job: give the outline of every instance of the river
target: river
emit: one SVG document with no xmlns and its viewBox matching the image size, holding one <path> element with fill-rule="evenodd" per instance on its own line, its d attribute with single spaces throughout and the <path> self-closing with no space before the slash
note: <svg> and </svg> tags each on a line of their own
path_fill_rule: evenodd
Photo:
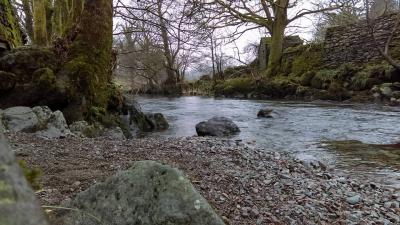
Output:
<svg viewBox="0 0 400 225">
<path fill-rule="evenodd" d="M 348 175 L 358 176 L 369 180 L 400 188 L 400 150 L 378 150 L 361 147 L 345 151 L 334 150 L 326 146 L 325 141 L 356 140 L 371 144 L 391 144 L 400 142 L 400 108 L 369 104 L 344 104 L 320 102 L 312 103 L 281 101 L 222 99 L 218 99 L 202 97 L 181 97 L 177 98 L 155 97 L 136 97 L 144 112 L 162 112 L 170 123 L 170 129 L 150 135 L 172 136 L 176 137 L 196 135 L 195 125 L 214 116 L 224 116 L 232 119 L 241 128 L 241 133 L 233 137 L 234 140 L 241 140 L 245 143 L 249 142 L 268 151 L 288 152 L 295 157 L 305 160 L 317 159 L 332 167 L 339 172 Z M 260 119 L 256 116 L 258 111 L 263 108 L 274 109 L 273 119 Z"/>
</svg>

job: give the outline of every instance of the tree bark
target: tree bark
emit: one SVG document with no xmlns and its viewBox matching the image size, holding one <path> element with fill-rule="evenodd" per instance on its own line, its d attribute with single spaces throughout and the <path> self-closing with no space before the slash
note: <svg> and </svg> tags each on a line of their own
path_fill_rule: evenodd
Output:
<svg viewBox="0 0 400 225">
<path fill-rule="evenodd" d="M 278 4 L 274 8 L 274 13 L 276 17 L 272 25 L 271 38 L 269 57 L 267 71 L 267 77 L 271 77 L 276 76 L 279 72 L 283 54 L 283 45 L 285 33 L 286 28 L 288 23 L 287 10 L 288 0 L 281 0 L 283 1 L 278 0 L 276 4 Z"/>
<path fill-rule="evenodd" d="M 33 23 L 32 6 L 32 0 L 22 0 L 22 4 L 23 10 L 25 14 L 25 20 L 24 18 L 25 24 L 25 26 L 28 37 L 32 40 L 34 39 Z"/>
<path fill-rule="evenodd" d="M 46 12 L 46 0 L 33 0 L 33 6 L 34 26 L 34 41 L 33 39 L 34 44 L 38 45 L 39 46 L 45 46 L 48 44 L 48 40 Z"/>
<path fill-rule="evenodd" d="M 77 36 L 73 43 L 69 53 L 69 61 L 64 67 L 61 73 L 69 78 L 73 83 L 70 91 L 72 98 L 72 102 L 65 111 L 69 117 L 69 121 L 75 121 L 83 119 L 89 119 L 92 115 L 93 111 L 106 111 L 109 98 L 109 84 L 111 80 L 112 46 L 113 37 L 112 36 L 113 24 L 112 15 L 113 17 L 112 0 L 86 0 L 78 28 L 80 28 Z"/>
<path fill-rule="evenodd" d="M 10 1 L 11 0 L 0 0 L 0 42 L 7 42 L 7 43 L 11 49 L 12 48 L 20 46 L 23 44 L 23 39 L 21 30 L 17 20 L 15 16 L 15 13 Z"/>
</svg>

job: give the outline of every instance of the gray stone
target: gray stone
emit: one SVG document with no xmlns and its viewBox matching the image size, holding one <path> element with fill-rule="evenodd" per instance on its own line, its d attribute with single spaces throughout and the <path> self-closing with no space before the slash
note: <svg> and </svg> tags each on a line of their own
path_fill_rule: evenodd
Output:
<svg viewBox="0 0 400 225">
<path fill-rule="evenodd" d="M 73 123 L 69 126 L 71 132 L 76 135 L 80 137 L 85 137 L 84 132 L 89 126 L 88 122 L 84 121 L 77 121 Z"/>
<path fill-rule="evenodd" d="M 359 195 L 354 195 L 354 196 L 346 198 L 347 203 L 352 204 L 350 205 L 355 205 L 360 203 L 362 200 L 361 196 Z"/>
<path fill-rule="evenodd" d="M 214 117 L 209 120 L 205 122 L 201 122 L 196 125 L 196 131 L 199 136 L 215 136 L 219 137 L 228 136 L 236 134 L 240 132 L 240 130 L 236 124 L 230 119 L 223 117 Z"/>
<path fill-rule="evenodd" d="M 36 132 L 37 135 L 43 138 L 49 138 L 49 139 L 65 137 L 72 134 L 69 129 L 63 114 L 61 111 L 58 111 L 52 112 L 49 107 L 45 106 L 38 106 L 40 107 L 35 107 L 32 109 L 35 113 L 37 116 L 42 129 L 40 131 Z"/>
<path fill-rule="evenodd" d="M 52 113 L 51 109 L 47 106 L 35 106 L 37 107 L 33 107 L 32 110 L 36 115 L 40 123 L 47 123 L 47 122 L 50 118 Z"/>
<path fill-rule="evenodd" d="M 43 225 L 47 224 L 43 215 L 43 213 L 37 201 L 34 193 L 25 179 L 19 167 L 15 157 L 11 151 L 7 142 L 2 132 L 3 128 L 2 124 L 0 122 L 0 225 Z"/>
<path fill-rule="evenodd" d="M 79 194 L 70 202 L 65 204 L 67 207 L 76 208 L 80 211 L 67 211 L 60 215 L 59 219 L 65 224 L 72 225 L 93 225 L 97 224 L 118 225 L 130 225 L 134 224 L 149 225 L 163 224 L 178 225 L 223 225 L 224 223 L 202 196 L 196 191 L 188 179 L 179 171 L 169 166 L 150 161 L 136 162 L 129 170 L 121 172 L 109 178 L 103 183 L 98 184 Z"/>
<path fill-rule="evenodd" d="M 121 128 L 120 127 L 116 127 L 114 128 L 106 129 L 103 134 L 102 136 L 110 139 L 117 140 L 125 140 L 126 138 Z"/>
<path fill-rule="evenodd" d="M 34 132 L 37 128 L 39 122 L 37 117 L 35 113 L 33 112 L 31 108 L 27 107 L 14 107 L 4 110 L 3 115 L 3 122 L 7 129 L 13 132 Z"/>
</svg>

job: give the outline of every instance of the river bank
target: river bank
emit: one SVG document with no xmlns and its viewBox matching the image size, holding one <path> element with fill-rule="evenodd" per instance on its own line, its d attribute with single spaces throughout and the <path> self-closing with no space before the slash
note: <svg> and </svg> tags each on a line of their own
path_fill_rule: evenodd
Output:
<svg viewBox="0 0 400 225">
<path fill-rule="evenodd" d="M 57 205 L 120 170 L 126 169 L 134 162 L 140 160 L 153 160 L 170 164 L 184 171 L 195 186 L 228 224 L 398 224 L 400 220 L 399 214 L 400 192 L 392 189 L 358 179 L 339 176 L 322 164 L 305 165 L 284 153 L 271 152 L 247 146 L 234 141 L 221 139 L 193 137 L 173 138 L 149 138 L 120 141 L 103 139 L 86 139 L 71 137 L 65 139 L 49 140 L 40 139 L 30 134 L 9 135 L 11 144 L 18 158 L 25 160 L 27 164 L 40 168 L 43 172 L 43 189 L 36 193 L 43 205 Z"/>
</svg>

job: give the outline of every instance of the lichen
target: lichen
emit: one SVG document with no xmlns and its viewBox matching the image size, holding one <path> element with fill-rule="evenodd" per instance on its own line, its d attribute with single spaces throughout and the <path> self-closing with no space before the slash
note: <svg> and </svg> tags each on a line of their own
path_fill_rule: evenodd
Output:
<svg viewBox="0 0 400 225">
<path fill-rule="evenodd" d="M 38 168 L 29 168 L 24 160 L 19 160 L 18 163 L 21 168 L 26 179 L 30 185 L 34 190 L 38 190 L 41 188 L 41 184 L 40 180 L 42 175 L 42 171 Z"/>
<path fill-rule="evenodd" d="M 0 37 L 6 41 L 7 41 L 11 48 L 14 48 L 23 45 L 23 39 L 21 30 L 17 20 L 15 16 L 14 8 L 13 7 L 10 0 L 0 0 Z"/>
</svg>

